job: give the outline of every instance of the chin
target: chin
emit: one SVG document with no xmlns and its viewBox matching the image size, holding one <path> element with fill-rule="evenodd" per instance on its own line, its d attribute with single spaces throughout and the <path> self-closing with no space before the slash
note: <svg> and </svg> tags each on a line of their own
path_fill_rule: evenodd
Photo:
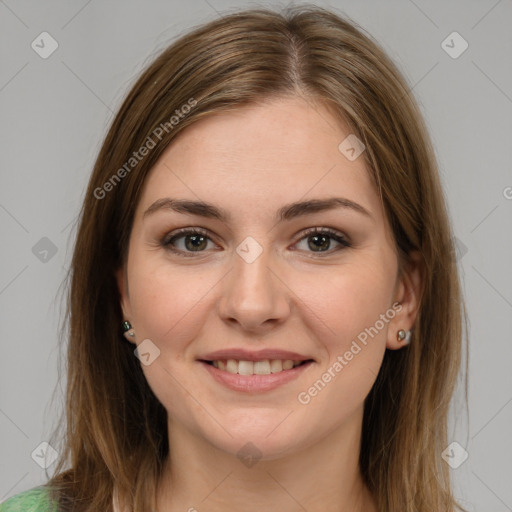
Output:
<svg viewBox="0 0 512 512">
<path fill-rule="evenodd" d="M 262 419 L 261 415 L 256 419 L 254 415 L 246 414 L 243 420 L 235 422 L 226 422 L 226 428 L 231 436 L 223 430 L 217 430 L 218 435 L 212 438 L 212 430 L 208 429 L 203 435 L 216 448 L 239 458 L 242 462 L 246 459 L 250 460 L 275 460 L 289 455 L 306 447 L 308 443 L 305 437 L 305 429 L 300 427 L 300 423 L 291 420 L 287 415 L 290 411 L 283 415 L 278 416 L 274 413 L 266 415 L 266 421 Z M 290 425 L 285 425 L 288 421 Z"/>
<path fill-rule="evenodd" d="M 218 440 L 211 440 L 216 448 L 238 459 L 244 464 L 249 467 L 260 461 L 269 461 L 279 459 L 291 454 L 298 450 L 297 442 L 291 442 L 291 439 L 283 440 L 276 439 L 272 440 L 267 439 L 265 433 L 259 437 L 249 435 L 226 439 L 221 442 L 214 442 Z"/>
</svg>

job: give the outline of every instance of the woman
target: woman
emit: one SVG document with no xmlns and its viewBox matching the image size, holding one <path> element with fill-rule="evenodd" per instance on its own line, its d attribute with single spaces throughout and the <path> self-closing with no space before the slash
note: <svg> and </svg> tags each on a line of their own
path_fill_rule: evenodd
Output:
<svg viewBox="0 0 512 512">
<path fill-rule="evenodd" d="M 47 485 L 15 496 L 0 508 L 4 512 L 32 500 L 37 510 L 81 511 L 176 511 L 279 510 L 392 512 L 461 511 L 450 490 L 449 468 L 440 457 L 447 444 L 447 413 L 461 361 L 464 308 L 460 292 L 450 226 L 431 144 L 419 111 L 401 74 L 380 47 L 356 25 L 322 8 L 302 5 L 279 13 L 264 9 L 237 12 L 201 26 L 176 41 L 145 70 L 120 108 L 98 156 L 83 204 L 70 275 L 67 419 L 65 441 L 55 473 Z"/>
</svg>

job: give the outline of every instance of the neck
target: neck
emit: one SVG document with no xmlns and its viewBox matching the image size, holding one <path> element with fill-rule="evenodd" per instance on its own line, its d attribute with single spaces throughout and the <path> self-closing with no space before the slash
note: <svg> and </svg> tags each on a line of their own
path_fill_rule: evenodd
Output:
<svg viewBox="0 0 512 512">
<path fill-rule="evenodd" d="M 219 449 L 176 422 L 169 421 L 169 438 L 170 454 L 161 478 L 157 495 L 157 512 L 199 511 L 206 509 L 212 512 L 225 512 L 229 510 L 259 511 L 270 508 L 282 512 L 305 510 L 309 512 L 337 512 L 341 511 L 362 512 L 376 512 L 375 502 L 362 478 L 358 463 L 362 414 L 361 410 L 341 428 L 331 433 L 319 442 L 288 455 L 275 457 L 271 460 L 255 457 L 252 461 L 242 460 L 236 455 Z"/>
</svg>

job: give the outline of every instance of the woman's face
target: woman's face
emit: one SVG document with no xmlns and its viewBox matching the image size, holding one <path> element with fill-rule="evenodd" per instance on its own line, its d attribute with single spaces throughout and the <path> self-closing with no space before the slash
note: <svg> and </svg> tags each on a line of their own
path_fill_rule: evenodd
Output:
<svg viewBox="0 0 512 512">
<path fill-rule="evenodd" d="M 168 411 L 170 424 L 226 452 L 236 454 L 249 442 L 268 460 L 303 449 L 362 420 L 363 403 L 378 374 L 385 348 L 397 349 L 396 331 L 413 325 L 412 311 L 407 302 L 407 279 L 397 278 L 398 260 L 389 226 L 364 162 L 350 138 L 339 146 L 351 133 L 322 107 L 310 105 L 296 97 L 208 117 L 187 128 L 167 149 L 149 175 L 136 210 L 126 268 L 117 272 L 123 311 L 135 330 L 143 371 L 152 390 Z M 290 370 L 290 360 L 307 362 Z M 338 198 L 325 208 L 314 204 Z M 320 233 L 306 232 L 315 227 Z"/>
</svg>

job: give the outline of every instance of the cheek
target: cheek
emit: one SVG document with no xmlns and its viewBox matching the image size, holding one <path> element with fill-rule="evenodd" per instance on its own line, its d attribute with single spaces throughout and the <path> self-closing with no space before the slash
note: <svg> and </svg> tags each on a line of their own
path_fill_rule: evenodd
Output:
<svg viewBox="0 0 512 512">
<path fill-rule="evenodd" d="M 193 267 L 176 269 L 168 262 L 142 255 L 133 258 L 130 285 L 130 297 L 136 333 L 138 340 L 150 339 L 160 350 L 159 356 L 150 365 L 142 365 L 142 369 L 150 387 L 160 402 L 174 415 L 184 421 L 188 420 L 191 409 L 197 409 L 195 415 L 205 414 L 200 405 L 192 400 L 187 390 L 194 387 L 190 379 L 189 352 L 193 340 L 199 337 L 204 316 L 206 312 L 201 302 L 205 300 L 205 294 L 214 284 L 216 280 L 203 278 Z M 204 403 L 200 393 L 195 393 L 200 404 Z"/>
<path fill-rule="evenodd" d="M 151 259 L 143 261 L 141 257 L 139 261 L 134 260 L 133 267 L 137 269 L 132 275 L 130 282 L 130 297 L 134 319 L 137 323 L 137 334 L 164 344 L 169 340 L 179 338 L 180 331 L 186 331 L 189 337 L 193 337 L 194 332 L 199 326 L 197 321 L 190 321 L 200 312 L 200 304 L 207 290 L 213 286 L 215 282 L 208 286 L 208 279 L 203 279 L 195 267 L 175 269 L 169 262 L 156 261 L 152 263 Z"/>
<path fill-rule="evenodd" d="M 359 408 L 370 391 L 379 372 L 386 346 L 388 323 L 394 316 L 394 311 L 391 307 L 393 281 L 391 272 L 384 274 L 381 265 L 361 265 L 348 266 L 331 277 L 326 293 L 310 296 L 311 301 L 308 305 L 317 313 L 315 322 L 317 334 L 322 331 L 322 338 L 317 336 L 327 354 L 318 369 L 297 398 L 302 408 L 314 417 L 325 414 L 325 407 L 329 408 L 332 426 L 341 421 Z"/>
<path fill-rule="evenodd" d="M 333 404 L 340 404 L 340 408 L 332 410 L 333 417 L 341 421 L 341 418 L 358 408 L 371 389 L 380 370 L 386 347 L 386 341 L 389 322 L 394 316 L 394 311 L 391 307 L 393 295 L 394 279 L 393 269 L 386 260 L 375 258 L 361 258 L 357 262 L 345 265 L 336 272 L 330 272 L 321 293 L 309 294 L 308 306 L 317 314 L 311 316 L 313 322 L 311 326 L 325 353 L 325 358 L 299 398 L 299 403 L 311 405 L 310 413 L 318 409 L 319 415 L 324 407 L 329 407 Z M 311 288 L 315 279 L 311 278 L 303 284 L 302 293 L 308 298 L 307 290 Z"/>
<path fill-rule="evenodd" d="M 319 287 L 319 281 L 313 277 L 306 279 L 302 278 L 298 294 L 316 314 L 318 324 L 323 323 L 329 346 L 333 348 L 342 348 L 361 332 L 374 325 L 391 306 L 393 294 L 393 274 L 390 268 L 385 269 L 382 264 L 375 262 L 364 264 L 360 262 L 356 265 L 352 264 L 341 267 L 337 272 L 330 272 L 326 277 L 325 284 Z M 380 330 L 385 331 L 382 327 L 379 321 Z M 310 292 L 317 289 L 319 292 Z"/>
</svg>

